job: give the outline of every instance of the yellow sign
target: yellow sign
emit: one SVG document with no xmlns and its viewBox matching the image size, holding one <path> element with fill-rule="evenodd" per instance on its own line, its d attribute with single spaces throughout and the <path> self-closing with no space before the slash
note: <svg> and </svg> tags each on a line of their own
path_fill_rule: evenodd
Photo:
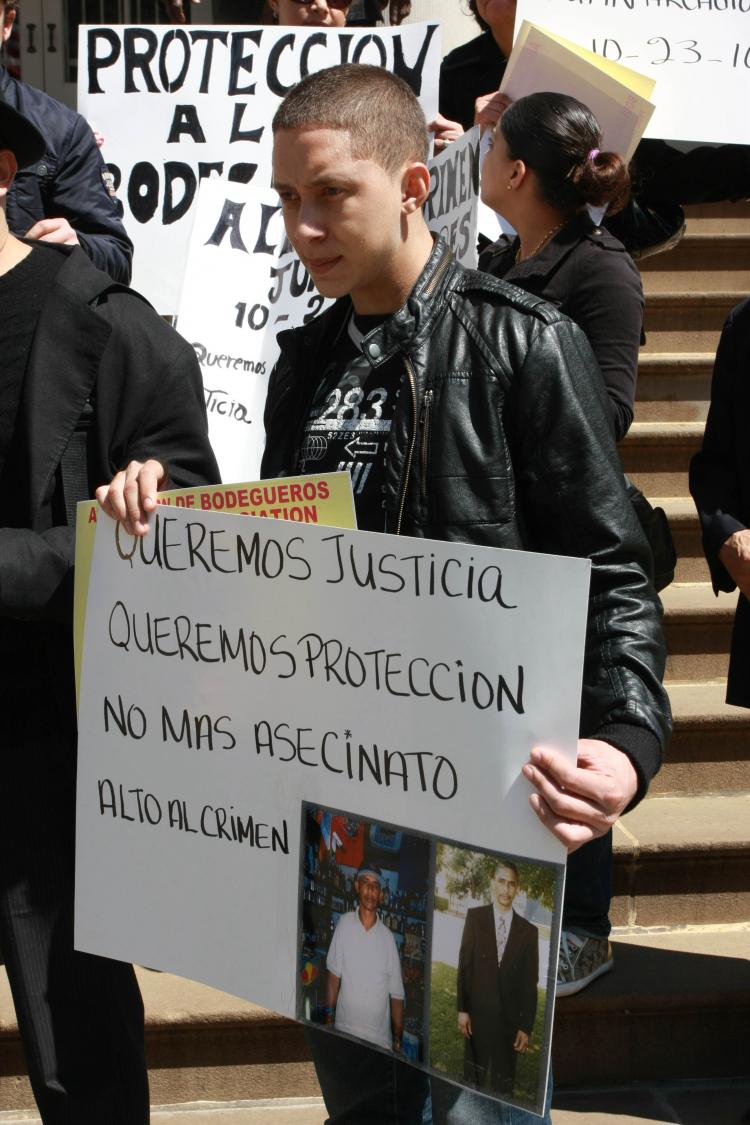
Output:
<svg viewBox="0 0 750 1125">
<path fill-rule="evenodd" d="M 277 519 L 349 529 L 357 529 L 350 475 L 347 471 L 332 474 L 289 477 L 271 480 L 176 489 L 160 493 L 157 498 L 159 505 Z M 88 500 L 77 504 L 74 609 L 74 644 L 76 683 L 79 689 L 86 605 L 96 522 L 100 518 L 106 518 L 96 501 Z"/>
</svg>

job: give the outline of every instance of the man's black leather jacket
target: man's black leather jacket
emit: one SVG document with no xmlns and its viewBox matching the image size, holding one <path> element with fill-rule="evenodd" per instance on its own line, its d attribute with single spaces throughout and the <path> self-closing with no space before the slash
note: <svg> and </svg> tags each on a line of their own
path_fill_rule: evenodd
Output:
<svg viewBox="0 0 750 1125">
<path fill-rule="evenodd" d="M 374 368 L 397 356 L 403 367 L 404 379 L 387 449 L 384 503 L 387 531 L 406 535 L 591 558 L 592 570 L 580 734 L 602 738 L 626 752 L 638 770 L 640 800 L 659 765 L 671 722 L 668 701 L 661 684 L 665 655 L 659 603 L 647 576 L 650 554 L 624 491 L 623 472 L 608 423 L 601 375 L 582 331 L 549 304 L 499 280 L 458 266 L 440 239 L 406 303 L 363 339 L 362 350 Z M 270 381 L 265 417 L 267 440 L 261 475 L 273 477 L 295 472 L 303 427 L 331 342 L 352 306 L 345 298 L 304 327 L 280 334 L 281 355 Z"/>
</svg>

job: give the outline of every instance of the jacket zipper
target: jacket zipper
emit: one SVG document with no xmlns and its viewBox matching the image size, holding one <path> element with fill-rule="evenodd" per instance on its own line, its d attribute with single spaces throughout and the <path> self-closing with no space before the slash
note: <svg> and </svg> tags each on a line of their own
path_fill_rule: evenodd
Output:
<svg viewBox="0 0 750 1125">
<path fill-rule="evenodd" d="M 447 249 L 441 261 L 436 268 L 435 272 L 430 280 L 425 287 L 424 292 L 425 296 L 431 296 L 437 286 L 451 263 L 452 253 Z"/>
<path fill-rule="evenodd" d="M 412 398 L 412 430 L 402 478 L 401 493 L 395 535 L 400 534 L 413 457 L 417 434 L 417 407 L 416 378 L 412 363 L 408 357 L 404 357 L 404 363 Z"/>
<path fill-rule="evenodd" d="M 395 534 L 400 535 L 411 468 L 416 443 L 418 422 L 418 408 L 416 388 L 416 378 L 413 366 L 407 356 L 403 358 L 412 398 L 412 430 L 402 480 L 397 522 Z M 442 259 L 424 290 L 425 296 L 431 296 L 437 286 L 448 269 L 452 259 L 451 250 L 446 250 Z"/>
<path fill-rule="evenodd" d="M 432 389 L 428 389 L 425 393 L 422 413 L 420 423 L 421 430 L 420 449 L 420 487 L 421 498 L 424 503 L 427 498 L 427 482 L 428 454 L 430 427 L 430 419 L 434 393 Z"/>
</svg>

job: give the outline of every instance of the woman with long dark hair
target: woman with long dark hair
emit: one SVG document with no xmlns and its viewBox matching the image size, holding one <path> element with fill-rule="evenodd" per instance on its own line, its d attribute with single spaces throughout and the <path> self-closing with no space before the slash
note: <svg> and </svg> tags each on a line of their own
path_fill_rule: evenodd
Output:
<svg viewBox="0 0 750 1125">
<path fill-rule="evenodd" d="M 582 327 L 597 358 L 609 398 L 613 427 L 617 441 L 625 435 L 632 421 L 644 302 L 639 272 L 622 244 L 592 219 L 586 205 L 608 206 L 608 213 L 616 212 L 630 197 L 630 181 L 627 167 L 618 154 L 600 150 L 601 134 L 597 120 L 587 107 L 570 96 L 554 93 L 539 93 L 522 98 L 505 109 L 492 132 L 491 146 L 482 168 L 482 199 L 503 215 L 518 232 L 515 239 L 502 238 L 481 253 L 479 267 L 549 301 Z"/>
</svg>

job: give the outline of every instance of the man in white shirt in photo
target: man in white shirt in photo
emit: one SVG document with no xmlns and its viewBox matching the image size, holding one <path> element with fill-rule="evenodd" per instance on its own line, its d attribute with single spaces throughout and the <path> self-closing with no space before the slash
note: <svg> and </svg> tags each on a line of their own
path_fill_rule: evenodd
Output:
<svg viewBox="0 0 750 1125">
<path fill-rule="evenodd" d="M 368 864 L 359 869 L 354 885 L 359 901 L 358 909 L 341 916 L 336 926 L 327 957 L 326 1005 L 328 1022 L 337 1029 L 387 1049 L 400 1052 L 403 1031 L 404 991 L 400 962 L 394 936 L 377 915 L 384 891 L 384 878 L 379 868 Z"/>
</svg>

